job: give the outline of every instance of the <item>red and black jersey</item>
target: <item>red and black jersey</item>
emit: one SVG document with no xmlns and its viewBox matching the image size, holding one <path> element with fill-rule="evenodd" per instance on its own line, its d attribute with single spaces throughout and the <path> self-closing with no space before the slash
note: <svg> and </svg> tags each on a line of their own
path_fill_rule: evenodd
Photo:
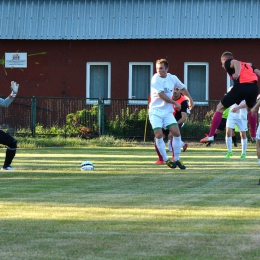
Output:
<svg viewBox="0 0 260 260">
<path fill-rule="evenodd" d="M 181 112 L 183 112 L 187 113 L 188 105 L 188 101 L 186 97 L 185 96 L 181 94 L 179 99 L 175 100 L 177 102 L 180 104 L 181 104 L 181 108 L 178 112 L 178 109 L 175 105 L 174 108 L 174 112 L 173 114 L 177 122 L 180 118 L 182 118 Z"/>
<path fill-rule="evenodd" d="M 248 63 L 240 61 L 241 70 L 240 71 L 240 75 L 237 81 L 232 78 L 232 76 L 235 72 L 234 68 L 230 68 L 230 64 L 232 60 L 233 59 L 229 59 L 225 61 L 225 68 L 231 79 L 233 79 L 233 80 L 235 84 L 238 83 L 242 84 L 245 83 L 255 83 L 258 81 L 258 77 L 257 76 L 254 72 L 254 68 Z"/>
</svg>

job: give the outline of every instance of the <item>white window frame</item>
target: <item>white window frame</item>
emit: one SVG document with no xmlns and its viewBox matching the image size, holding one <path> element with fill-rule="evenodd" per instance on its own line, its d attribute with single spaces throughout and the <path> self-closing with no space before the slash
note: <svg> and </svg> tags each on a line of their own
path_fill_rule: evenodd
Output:
<svg viewBox="0 0 260 260">
<path fill-rule="evenodd" d="M 231 79 L 228 73 L 227 74 L 227 93 L 229 89 L 232 85 L 231 84 Z"/>
<path fill-rule="evenodd" d="M 135 65 L 149 65 L 150 67 L 150 81 L 154 73 L 153 72 L 154 63 L 152 62 L 129 62 L 129 77 L 128 90 L 128 94 L 129 104 L 137 105 L 138 104 L 148 104 L 148 98 L 147 96 L 147 100 L 135 100 L 135 98 L 132 93 L 132 66 Z"/>
<path fill-rule="evenodd" d="M 98 99 L 95 100 L 91 99 L 90 101 L 90 68 L 91 66 L 100 65 L 107 65 L 108 67 L 108 93 L 107 98 L 110 99 L 111 97 L 111 62 L 87 62 L 86 67 L 86 103 L 89 104 L 98 104 Z M 108 105 L 112 102 L 109 100 L 105 100 L 104 104 Z"/>
<path fill-rule="evenodd" d="M 184 83 L 187 89 L 188 90 L 189 90 L 188 81 L 188 66 L 192 65 L 199 66 L 206 66 L 206 82 L 205 99 L 207 101 L 199 102 L 193 102 L 197 105 L 208 105 L 209 91 L 209 63 L 207 62 L 185 62 L 184 65 Z"/>
</svg>

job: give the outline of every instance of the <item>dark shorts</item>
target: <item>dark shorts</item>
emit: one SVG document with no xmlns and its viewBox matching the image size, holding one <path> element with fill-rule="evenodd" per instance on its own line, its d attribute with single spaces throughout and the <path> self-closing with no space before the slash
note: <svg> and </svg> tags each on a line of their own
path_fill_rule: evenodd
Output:
<svg viewBox="0 0 260 260">
<path fill-rule="evenodd" d="M 226 121 L 227 119 L 226 118 L 222 118 L 220 123 L 217 129 L 217 130 L 222 131 L 224 131 L 226 127 Z"/>
<path fill-rule="evenodd" d="M 2 144 L 12 148 L 16 148 L 17 147 L 16 145 L 17 143 L 16 138 L 15 140 L 12 136 L 5 132 L 1 130 L 0 131 L 0 144 Z"/>
<path fill-rule="evenodd" d="M 168 137 L 169 133 L 169 129 L 166 129 L 162 128 L 163 134 L 165 137 Z"/>
<path fill-rule="evenodd" d="M 225 108 L 227 108 L 236 103 L 237 104 L 239 105 L 242 100 L 245 100 L 248 107 L 251 108 L 256 104 L 256 100 L 258 95 L 258 88 L 257 84 L 244 83 L 242 84 L 235 84 L 231 90 L 225 95 L 221 101 L 221 102 Z"/>
</svg>

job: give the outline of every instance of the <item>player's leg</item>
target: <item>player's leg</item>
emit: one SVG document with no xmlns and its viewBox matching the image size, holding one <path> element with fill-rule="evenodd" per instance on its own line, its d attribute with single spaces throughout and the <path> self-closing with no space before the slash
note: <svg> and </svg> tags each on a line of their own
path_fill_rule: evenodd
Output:
<svg viewBox="0 0 260 260">
<path fill-rule="evenodd" d="M 168 160 L 167 153 L 166 155 L 165 145 L 163 137 L 162 128 L 154 128 L 155 142 L 157 148 L 159 152 L 159 153 L 165 162 Z"/>
<path fill-rule="evenodd" d="M 169 152 L 173 152 L 172 143 L 172 135 L 170 131 L 169 130 L 168 139 L 168 150 Z"/>
<path fill-rule="evenodd" d="M 250 132 L 251 141 L 254 142 L 256 141 L 256 136 L 257 120 L 257 114 L 252 115 L 251 112 L 248 112 L 248 121 Z"/>
<path fill-rule="evenodd" d="M 236 103 L 238 103 L 239 104 L 244 98 L 241 99 L 241 97 L 237 95 L 236 89 L 234 86 L 223 98 L 219 103 L 217 106 L 216 111 L 211 122 L 211 124 L 210 131 L 208 136 L 200 140 L 200 142 L 205 143 L 209 142 L 210 141 L 214 141 L 214 136 L 215 132 L 219 125 L 221 121 L 223 112 L 226 108 L 228 108 L 232 105 Z"/>
<path fill-rule="evenodd" d="M 260 165 L 260 124 L 259 124 L 257 129 L 256 136 L 256 148 L 258 161 L 259 167 Z"/>
<path fill-rule="evenodd" d="M 169 161 L 167 154 L 166 155 L 165 143 L 163 137 L 163 133 L 162 128 L 167 125 L 164 124 L 165 118 L 155 113 L 149 113 L 149 119 L 153 129 L 155 137 L 155 142 L 160 154 L 161 154 L 162 157 L 164 162 L 166 162 L 166 165 L 171 168 L 176 168 L 171 161 L 170 159 Z M 170 114 L 173 116 L 171 112 Z"/>
<path fill-rule="evenodd" d="M 225 109 L 225 108 L 221 102 L 218 103 L 216 111 L 211 122 L 211 125 L 209 135 L 204 138 L 200 140 L 200 142 L 205 143 L 209 142 L 210 141 L 214 141 L 214 135 L 220 123 L 222 118 L 222 114 Z"/>
<path fill-rule="evenodd" d="M 237 137 L 236 133 L 238 130 L 236 126 L 235 127 L 232 131 L 232 141 L 235 147 L 237 147 Z"/>
<path fill-rule="evenodd" d="M 154 163 L 157 164 L 163 164 L 165 163 L 162 157 L 162 156 L 159 151 L 156 145 L 156 142 L 154 138 L 154 144 L 156 152 L 158 156 L 158 160 Z M 163 128 L 162 130 L 163 132 L 163 138 L 164 138 L 169 135 L 169 130 L 167 130 Z"/>
<path fill-rule="evenodd" d="M 256 103 L 257 98 L 258 94 L 258 88 L 257 84 L 251 84 L 247 83 L 249 84 L 242 84 L 244 85 L 241 89 L 241 91 L 242 93 L 248 109 L 248 118 L 250 129 L 250 135 L 252 139 L 253 143 L 254 141 L 255 130 L 256 128 L 257 117 L 256 115 L 252 115 L 250 111 L 251 111 L 251 109 Z"/>
<path fill-rule="evenodd" d="M 15 156 L 17 147 L 17 140 L 13 138 L 13 137 L 6 133 L 1 130 L 0 131 L 0 143 L 7 146 L 5 159 L 4 164 L 2 168 L 2 170 L 13 170 L 13 168 L 11 166 L 12 161 Z"/>
<path fill-rule="evenodd" d="M 186 151 L 188 147 L 188 143 L 183 142 L 182 138 L 181 140 L 181 144 L 183 151 L 183 152 L 187 152 Z M 183 122 L 182 124 L 178 124 L 179 129 L 181 132 L 182 126 L 183 128 L 185 124 Z"/>
<path fill-rule="evenodd" d="M 239 157 L 243 159 L 246 158 L 246 153 L 248 141 L 246 131 L 247 133 L 248 128 L 247 124 L 247 120 L 245 119 L 237 119 L 236 122 L 237 127 L 240 133 L 241 139 L 241 144 L 242 148 L 241 157 Z"/>
<path fill-rule="evenodd" d="M 257 84 L 252 84 L 246 83 L 248 84 L 243 84 L 243 86 L 240 86 L 239 92 L 243 98 L 246 102 L 247 108 L 248 108 L 248 112 L 250 112 L 252 107 L 256 104 L 256 102 L 258 94 L 258 88 Z"/>
<path fill-rule="evenodd" d="M 174 162 L 175 168 L 177 165 L 180 169 L 184 169 L 186 168 L 184 164 L 178 159 L 180 159 L 181 149 L 181 143 L 182 145 L 181 137 L 178 125 L 177 126 L 177 123 L 169 126 L 169 129 L 173 137 L 173 144 L 174 158 Z"/>
<path fill-rule="evenodd" d="M 158 156 L 158 160 L 154 163 L 157 164 L 164 164 L 165 163 L 156 145 L 156 141 L 154 137 L 154 145 L 156 152 Z"/>
<path fill-rule="evenodd" d="M 246 131 L 240 131 L 241 143 L 242 148 L 241 157 L 239 157 L 243 159 L 246 158 L 246 153 L 248 141 L 246 133 Z"/>
<path fill-rule="evenodd" d="M 232 150 L 232 128 L 228 127 L 226 127 L 226 135 L 225 140 L 228 152 L 227 153 L 225 157 L 225 158 L 229 158 L 233 155 Z"/>
</svg>

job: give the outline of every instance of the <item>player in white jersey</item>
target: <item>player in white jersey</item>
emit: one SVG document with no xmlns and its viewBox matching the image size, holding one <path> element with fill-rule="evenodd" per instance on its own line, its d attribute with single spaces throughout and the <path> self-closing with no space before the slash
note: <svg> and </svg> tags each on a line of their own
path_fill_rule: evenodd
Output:
<svg viewBox="0 0 260 260">
<path fill-rule="evenodd" d="M 227 146 L 228 152 L 225 157 L 225 158 L 229 158 L 233 155 L 232 150 L 232 132 L 236 125 L 237 126 L 240 132 L 242 148 L 241 158 L 243 159 L 246 158 L 246 153 L 247 145 L 248 141 L 246 131 L 247 133 L 248 128 L 247 127 L 247 115 L 248 113 L 246 107 L 246 103 L 244 99 L 243 101 L 241 101 L 239 105 L 235 104 L 230 107 L 229 113 L 227 118 L 226 127 L 226 144 Z"/>
<path fill-rule="evenodd" d="M 156 61 L 156 74 L 152 77 L 151 84 L 151 90 L 150 94 L 151 100 L 149 108 L 149 119 L 153 129 L 155 135 L 155 139 L 156 145 L 163 159 L 170 168 L 175 168 L 178 166 L 181 170 L 186 168 L 179 159 L 180 159 L 181 147 L 181 138 L 179 128 L 176 120 L 173 115 L 173 108 L 172 103 L 180 109 L 181 105 L 177 102 L 172 99 L 174 88 L 176 86 L 181 89 L 182 94 L 188 97 L 190 101 L 190 110 L 194 105 L 193 101 L 184 84 L 175 76 L 169 73 L 168 72 L 169 66 L 167 60 L 161 59 Z M 174 162 L 168 159 L 165 148 L 165 144 L 163 139 L 163 135 L 162 128 L 169 129 L 174 139 L 173 143 L 174 155 Z"/>
</svg>

